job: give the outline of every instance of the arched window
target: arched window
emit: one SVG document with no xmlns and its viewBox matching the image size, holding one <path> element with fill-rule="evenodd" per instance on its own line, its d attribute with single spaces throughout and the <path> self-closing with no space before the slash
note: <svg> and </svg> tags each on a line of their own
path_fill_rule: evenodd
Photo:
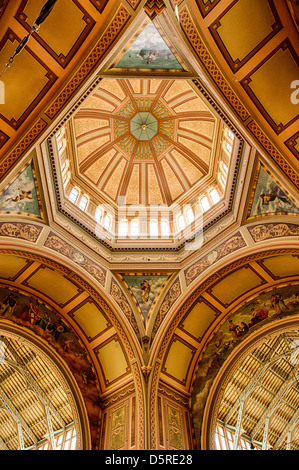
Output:
<svg viewBox="0 0 299 470">
<path fill-rule="evenodd" d="M 79 208 L 83 211 L 85 211 L 87 207 L 88 203 L 88 197 L 84 195 L 84 196 L 81 197 L 79 204 Z"/>
<path fill-rule="evenodd" d="M 194 215 L 193 211 L 191 207 L 189 207 L 186 211 L 186 215 L 188 223 L 191 224 L 194 220 Z"/>
<path fill-rule="evenodd" d="M 185 220 L 183 215 L 181 215 L 177 218 L 177 222 L 178 228 L 179 230 L 183 230 L 185 227 Z"/>
<path fill-rule="evenodd" d="M 170 231 L 169 226 L 169 222 L 166 220 L 162 220 L 161 223 L 161 236 L 164 237 L 169 237 Z"/>
<path fill-rule="evenodd" d="M 79 190 L 76 188 L 72 188 L 72 189 L 69 195 L 69 199 L 72 203 L 76 203 L 77 200 L 79 195 Z"/>
<path fill-rule="evenodd" d="M 158 224 L 157 220 L 151 220 L 150 223 L 150 236 L 153 237 L 158 237 Z"/>
<path fill-rule="evenodd" d="M 220 176 L 221 181 L 224 186 L 226 185 L 226 181 L 227 181 L 225 176 L 221 173 Z"/>
<path fill-rule="evenodd" d="M 222 163 L 222 167 L 223 171 L 227 174 L 228 173 L 228 169 L 227 165 L 223 162 Z"/>
<path fill-rule="evenodd" d="M 120 237 L 126 237 L 128 234 L 128 221 L 126 220 L 122 220 L 119 222 L 118 233 Z"/>
<path fill-rule="evenodd" d="M 66 185 L 66 183 L 70 180 L 71 176 L 71 175 L 70 171 L 69 171 L 65 172 L 65 173 L 63 177 L 63 184 Z"/>
<path fill-rule="evenodd" d="M 139 235 L 139 221 L 136 219 L 135 219 L 131 221 L 130 226 L 130 236 L 134 238 L 138 237 Z"/>
<path fill-rule="evenodd" d="M 208 199 L 205 195 L 200 201 L 203 211 L 205 212 L 210 208 L 210 204 Z"/>
<path fill-rule="evenodd" d="M 109 231 L 111 228 L 111 224 L 112 220 L 110 215 L 108 214 L 106 214 L 104 218 L 104 222 L 103 225 L 105 229 Z"/>
<path fill-rule="evenodd" d="M 233 142 L 235 135 L 234 137 L 234 133 L 232 131 L 228 130 L 227 134 L 228 132 L 228 136 Z"/>
<path fill-rule="evenodd" d="M 220 199 L 218 192 L 216 189 L 214 189 L 210 191 L 210 195 L 212 200 L 215 205 Z"/>
<path fill-rule="evenodd" d="M 227 141 L 225 144 L 226 149 L 230 154 L 232 151 L 232 147 Z"/>
<path fill-rule="evenodd" d="M 97 207 L 96 211 L 95 212 L 95 221 L 98 223 L 102 220 L 103 212 L 101 207 Z"/>
</svg>

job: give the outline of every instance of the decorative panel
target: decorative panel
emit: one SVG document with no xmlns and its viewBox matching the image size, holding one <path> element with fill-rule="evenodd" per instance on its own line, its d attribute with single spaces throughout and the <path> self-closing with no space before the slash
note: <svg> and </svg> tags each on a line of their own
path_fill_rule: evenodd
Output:
<svg viewBox="0 0 299 470">
<path fill-rule="evenodd" d="M 282 25 L 276 11 L 273 0 L 266 1 L 256 0 L 235 0 L 212 24 L 209 29 L 214 39 L 231 68 L 235 72 L 242 66 L 282 28 Z"/>
<path fill-rule="evenodd" d="M 91 299 L 87 299 L 84 303 L 81 304 L 75 309 L 69 313 L 80 327 L 89 339 L 90 341 L 105 331 L 110 325 L 109 321 L 106 318 L 101 310 Z"/>
<path fill-rule="evenodd" d="M 28 265 L 28 261 L 26 259 L 13 256 L 5 255 L 1 255 L 0 260 L 0 277 L 3 278 L 12 280 L 18 277 L 19 273 L 23 271 Z"/>
<path fill-rule="evenodd" d="M 241 82 L 242 85 L 257 107 L 262 114 L 278 135 L 296 120 L 298 116 L 298 107 L 293 104 L 291 100 L 291 83 L 298 79 L 298 73 L 299 59 L 298 55 L 288 39 L 287 39 L 279 46 L 245 77 Z M 279 99 L 273 99 L 273 97 L 279 97 Z"/>
<path fill-rule="evenodd" d="M 241 296 L 250 290 L 261 285 L 261 284 L 265 282 L 250 266 L 244 267 L 237 270 L 225 277 L 219 282 L 215 284 L 212 288 L 208 289 L 209 294 L 219 302 L 226 307 Z"/>
<path fill-rule="evenodd" d="M 15 60 L 13 67 L 8 68 L 2 78 L 5 86 L 5 102 L 1 107 L 1 112 L 0 117 L 11 126 L 16 129 L 23 123 L 30 113 L 40 101 L 57 79 L 56 75 L 50 70 L 48 66 L 27 47 L 18 56 Z M 9 58 L 13 55 L 21 40 L 11 29 L 8 29 L 0 43 L 0 69 L 3 70 Z"/>
<path fill-rule="evenodd" d="M 170 376 L 179 382 L 185 384 L 187 380 L 187 377 L 190 365 L 195 352 L 195 348 L 194 348 L 177 337 L 174 337 L 170 347 L 162 370 L 166 375 Z"/>
<path fill-rule="evenodd" d="M 215 318 L 220 312 L 210 305 L 203 299 L 200 299 L 187 315 L 186 315 L 181 324 L 180 328 L 188 332 L 192 336 L 197 339 L 202 337 L 209 325 L 213 322 Z"/>
<path fill-rule="evenodd" d="M 27 280 L 23 282 L 24 285 L 32 288 L 45 295 L 52 300 L 62 307 L 72 300 L 80 293 L 80 289 L 76 285 L 70 281 L 62 274 L 57 272 L 52 269 L 47 267 L 41 266 L 27 278 Z"/>
<path fill-rule="evenodd" d="M 127 360 L 125 356 L 122 348 L 116 336 L 99 347 L 96 352 L 100 362 L 101 368 L 103 372 L 105 379 L 107 385 L 115 381 L 121 377 L 127 374 L 129 370 Z"/>
<path fill-rule="evenodd" d="M 126 413 L 126 406 L 122 406 L 122 407 L 116 410 L 112 414 L 112 418 L 110 442 L 110 450 L 116 450 L 124 447 L 125 443 L 125 435 Z"/>
<path fill-rule="evenodd" d="M 46 22 L 42 24 L 38 33 L 34 33 L 33 36 L 45 49 L 50 54 L 58 61 L 63 68 L 66 67 L 77 51 L 81 46 L 95 24 L 95 20 L 91 17 L 77 0 L 60 0 L 54 7 Z M 16 17 L 25 28 L 30 31 L 31 27 L 38 16 L 44 4 L 44 0 L 37 0 L 30 2 L 27 0 L 23 0 L 17 12 Z"/>
<path fill-rule="evenodd" d="M 292 276 L 298 276 L 299 272 L 299 257 L 290 255 L 284 255 L 277 257 L 273 257 L 265 259 L 260 263 L 267 268 L 267 270 L 271 272 L 275 279 Z"/>
</svg>

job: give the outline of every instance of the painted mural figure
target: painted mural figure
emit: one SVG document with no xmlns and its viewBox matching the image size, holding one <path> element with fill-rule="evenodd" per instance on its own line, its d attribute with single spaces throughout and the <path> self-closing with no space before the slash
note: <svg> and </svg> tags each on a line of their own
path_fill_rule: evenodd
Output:
<svg viewBox="0 0 299 470">
<path fill-rule="evenodd" d="M 283 213 L 298 213 L 299 209 L 298 208 L 278 185 L 270 176 L 263 167 L 260 167 L 255 191 L 250 212 L 250 216 L 256 216 L 264 214 Z"/>
<path fill-rule="evenodd" d="M 142 298 L 145 302 L 148 302 L 150 293 L 151 291 L 151 281 L 145 280 L 144 279 L 141 283 L 141 290 L 143 291 Z"/>
<path fill-rule="evenodd" d="M 238 334 L 239 326 L 235 324 L 234 324 L 232 320 L 229 320 L 229 327 L 228 327 L 230 332 L 234 340 L 238 339 Z"/>
<path fill-rule="evenodd" d="M 24 190 L 25 189 L 18 188 L 14 193 L 12 196 L 6 198 L 1 202 L 1 206 L 5 206 L 10 205 L 11 207 L 15 207 L 16 209 L 23 210 L 23 209 L 27 203 L 31 203 L 36 201 L 35 200 L 32 194 L 32 190 L 28 189 Z"/>
<path fill-rule="evenodd" d="M 284 203 L 289 204 L 290 204 L 290 202 L 288 198 L 271 193 L 272 194 L 264 194 L 264 193 L 260 195 L 260 199 L 261 198 L 263 202 L 261 203 L 264 205 L 269 205 L 269 202 L 273 202 L 277 199 L 278 199 Z"/>
<path fill-rule="evenodd" d="M 18 298 L 17 296 L 13 294 L 10 294 L 4 298 L 3 302 L 0 303 L 0 315 L 4 315 L 7 317 L 11 317 L 16 309 L 18 305 Z"/>
<path fill-rule="evenodd" d="M 41 318 L 39 312 L 38 301 L 34 304 L 33 300 L 31 299 L 21 312 L 20 317 L 23 321 L 27 321 L 31 323 L 31 325 L 33 325 L 38 324 Z"/>
<path fill-rule="evenodd" d="M 282 296 L 281 295 L 276 293 L 271 296 L 271 305 L 275 310 L 276 313 L 282 313 L 282 311 L 286 309 L 289 310 L 288 306 L 285 303 Z"/>
<path fill-rule="evenodd" d="M 240 333 L 240 334 L 244 334 L 248 332 L 249 331 L 249 327 L 246 323 L 242 321 L 239 329 Z"/>
<path fill-rule="evenodd" d="M 268 310 L 258 309 L 252 308 L 251 310 L 252 316 L 251 320 L 249 324 L 249 327 L 251 327 L 268 317 Z"/>
<path fill-rule="evenodd" d="M 22 201 L 30 201 L 28 202 L 33 201 L 32 192 L 31 190 L 23 190 L 19 188 L 18 187 L 17 193 L 13 196 L 15 197 L 8 198 L 7 201 L 11 201 L 15 203 Z"/>
</svg>

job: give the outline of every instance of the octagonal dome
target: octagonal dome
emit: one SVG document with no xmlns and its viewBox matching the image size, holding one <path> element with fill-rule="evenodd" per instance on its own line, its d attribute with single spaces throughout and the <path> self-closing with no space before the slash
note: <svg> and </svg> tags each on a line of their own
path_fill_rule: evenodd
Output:
<svg viewBox="0 0 299 470">
<path fill-rule="evenodd" d="M 172 80 L 104 79 L 94 93 L 85 102 L 73 119 L 76 154 L 74 163 L 78 176 L 100 196 L 109 203 L 116 202 L 119 197 L 125 198 L 127 204 L 171 204 L 190 190 L 208 173 L 211 164 L 217 120 L 190 84 L 184 80 L 176 81 Z M 147 126 L 143 131 L 142 125 Z"/>
<path fill-rule="evenodd" d="M 138 223 L 134 212 L 124 216 L 122 211 L 133 206 L 143 207 L 143 229 L 137 233 L 147 238 L 153 210 L 158 207 L 161 214 L 157 217 L 159 228 L 152 231 L 158 238 L 161 234 L 162 220 L 169 219 L 164 237 L 173 236 L 194 220 L 194 207 L 201 197 L 203 212 L 220 201 L 225 191 L 233 145 L 234 135 L 230 135 L 224 122 L 201 94 L 192 81 L 183 79 L 103 78 L 76 110 L 69 121 L 57 137 L 59 164 L 62 171 L 63 189 L 64 196 L 85 211 L 87 207 L 98 222 L 105 212 L 108 205 L 113 213 L 114 224 L 107 222 L 102 225 L 116 235 L 121 221 Z M 179 214 L 185 205 L 190 205 L 193 212 Z M 98 218 L 96 212 L 98 207 L 105 205 L 105 209 Z M 177 220 L 181 214 L 185 221 Z"/>
</svg>

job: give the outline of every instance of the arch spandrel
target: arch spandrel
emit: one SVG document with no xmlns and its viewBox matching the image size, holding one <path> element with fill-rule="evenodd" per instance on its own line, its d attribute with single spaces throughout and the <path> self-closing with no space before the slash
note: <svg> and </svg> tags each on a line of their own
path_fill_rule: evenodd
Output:
<svg viewBox="0 0 299 470">
<path fill-rule="evenodd" d="M 295 304 L 298 287 L 298 250 L 293 248 L 280 251 L 273 250 L 242 258 L 228 265 L 209 278 L 202 286 L 198 287 L 184 303 L 180 310 L 173 311 L 173 320 L 168 323 L 168 328 L 163 330 L 163 341 L 160 337 L 160 348 L 157 352 L 156 360 L 152 359 L 152 384 L 151 411 L 154 415 L 157 411 L 156 401 L 157 396 L 161 396 L 161 390 L 165 387 L 175 391 L 186 400 L 185 409 L 187 413 L 194 411 L 191 404 L 198 386 L 197 378 L 203 370 L 204 382 L 204 403 L 210 387 L 214 379 L 206 377 L 206 365 L 202 362 L 206 351 L 215 343 L 219 344 L 214 353 L 218 354 L 223 346 L 223 355 L 226 350 L 225 341 L 220 338 L 217 342 L 217 331 L 222 331 L 225 325 L 227 329 L 224 338 L 234 332 L 228 329 L 229 321 L 244 304 L 252 302 L 263 295 L 271 295 L 283 289 L 289 290 L 288 299 L 293 307 L 280 315 L 290 317 Z M 253 321 L 250 328 L 255 328 L 277 319 L 274 304 L 270 307 L 271 319 L 269 313 L 256 322 L 257 327 Z M 152 442 L 159 447 L 159 435 L 152 425 Z M 239 288 L 228 289 L 232 281 L 236 284 L 239 276 L 240 280 Z M 246 276 L 253 281 L 250 289 L 245 281 Z M 197 414 L 202 417 L 204 409 L 199 394 L 199 401 L 203 407 Z M 245 319 L 248 323 L 252 322 L 250 311 Z M 238 330 L 245 326 L 238 321 Z M 191 445 L 200 446 L 200 442 L 196 442 Z M 249 329 L 247 335 L 255 330 Z M 240 334 L 238 341 L 243 338 Z M 245 277 L 241 283 L 243 274 Z"/>
<path fill-rule="evenodd" d="M 1 284 L 1 303 L 3 307 L 2 322 L 21 327 L 25 327 L 31 335 L 38 335 L 50 344 L 66 361 L 76 378 L 88 410 L 89 427 L 92 431 L 92 446 L 99 447 L 98 431 L 102 417 L 101 397 L 104 393 L 107 413 L 115 401 L 108 396 L 130 396 L 130 407 L 135 399 L 135 415 L 138 421 L 135 446 L 144 447 L 144 430 L 142 425 L 143 407 L 143 376 L 133 344 L 137 344 L 124 329 L 115 312 L 107 305 L 100 290 L 96 290 L 84 279 L 72 269 L 42 255 L 31 254 L 25 251 L 5 249 L 1 251 L 3 266 Z M 15 308 L 9 309 L 6 305 L 9 294 L 16 300 Z M 108 447 L 111 443 L 105 442 Z"/>
</svg>

